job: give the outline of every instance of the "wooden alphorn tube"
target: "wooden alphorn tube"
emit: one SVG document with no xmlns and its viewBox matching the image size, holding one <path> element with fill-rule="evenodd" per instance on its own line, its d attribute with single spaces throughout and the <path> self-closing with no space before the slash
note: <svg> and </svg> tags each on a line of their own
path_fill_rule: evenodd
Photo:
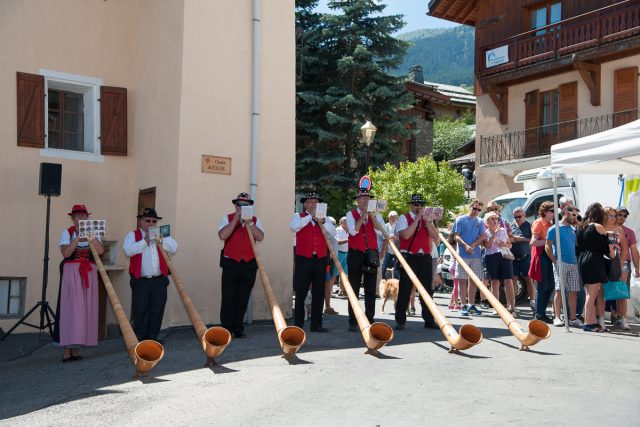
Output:
<svg viewBox="0 0 640 427">
<path fill-rule="evenodd" d="M 164 349 L 162 345 L 156 341 L 152 340 L 144 340 L 140 343 L 133 330 L 120 302 L 102 262 L 93 244 L 93 242 L 90 238 L 89 244 L 97 267 L 103 281 L 104 286 L 111 304 L 124 339 L 127 350 L 130 356 L 136 371 L 134 378 L 140 375 L 143 375 L 150 371 L 164 356 Z"/>
<path fill-rule="evenodd" d="M 461 326 L 459 334 L 438 307 L 410 267 L 403 255 L 398 249 L 382 225 L 378 223 L 375 216 L 371 215 L 370 219 L 374 221 L 374 225 L 379 229 L 387 241 L 412 282 L 425 302 L 435 321 L 438 325 L 442 333 L 452 347 L 450 351 L 457 350 L 465 350 L 481 342 L 483 338 L 481 330 L 474 325 L 468 324 Z"/>
<path fill-rule="evenodd" d="M 255 240 L 250 229 L 247 233 L 255 256 L 264 290 L 272 316 L 279 341 L 283 352 L 285 356 L 292 356 L 303 346 L 306 340 L 306 334 L 303 329 L 296 326 L 287 326 L 286 322 L 272 289 L 270 282 L 263 265 L 261 257 L 257 249 Z M 295 296 L 298 298 L 303 298 L 306 296 Z M 244 226 L 249 227 L 248 222 Z"/>
<path fill-rule="evenodd" d="M 207 328 L 186 291 L 182 280 L 174 266 L 170 258 L 163 247 L 161 240 L 158 240 L 157 246 L 166 262 L 173 278 L 174 283 L 177 290 L 193 326 L 197 337 L 200 342 L 207 357 L 205 367 L 215 363 L 215 358 L 222 354 L 232 339 L 230 332 L 226 328 L 217 326 Z"/>
<path fill-rule="evenodd" d="M 467 273 L 469 277 L 476 285 L 480 291 L 490 304 L 496 311 L 500 317 L 507 326 L 509 330 L 521 343 L 520 350 L 528 350 L 529 347 L 535 344 L 542 339 L 548 338 L 551 334 L 550 329 L 547 324 L 539 320 L 535 319 L 529 322 L 527 330 L 518 322 L 483 283 L 477 276 L 464 260 L 448 242 L 440 232 L 440 238 L 452 254 L 456 259 L 458 264 L 457 268 L 463 268 Z M 471 304 L 475 296 L 468 295 Z"/>
<path fill-rule="evenodd" d="M 341 265 L 329 238 L 323 224 L 319 224 L 335 266 L 338 270 L 354 314 L 367 348 L 371 350 L 376 350 L 382 347 L 391 341 L 394 335 L 392 328 L 385 323 L 379 322 L 370 323 L 351 286 L 347 275 L 343 270 Z"/>
</svg>

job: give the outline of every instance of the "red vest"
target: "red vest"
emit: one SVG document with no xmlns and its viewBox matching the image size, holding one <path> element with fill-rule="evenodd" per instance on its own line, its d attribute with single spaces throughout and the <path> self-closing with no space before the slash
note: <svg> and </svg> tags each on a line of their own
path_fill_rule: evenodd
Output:
<svg viewBox="0 0 640 427">
<path fill-rule="evenodd" d="M 300 255 L 310 259 L 314 253 L 321 258 L 326 256 L 328 250 L 326 241 L 320 228 L 324 225 L 317 223 L 315 226 L 310 222 L 296 233 L 296 255 Z M 309 215 L 307 212 L 302 212 L 299 217 L 303 218 Z"/>
<path fill-rule="evenodd" d="M 223 250 L 223 255 L 237 262 L 244 261 L 246 262 L 255 259 L 255 255 L 252 248 L 247 232 L 247 227 L 242 227 L 242 225 L 239 221 L 234 230 L 230 236 L 225 242 Z M 231 223 L 236 213 L 228 214 L 228 221 Z M 258 223 L 256 217 L 252 218 L 254 224 Z"/>
<path fill-rule="evenodd" d="M 134 275 L 134 277 L 138 280 L 141 276 L 142 253 L 130 257 L 130 262 L 129 273 Z M 158 253 L 160 270 L 163 276 L 168 276 L 169 269 L 158 247 L 156 245 L 156 249 Z M 135 241 L 137 242 L 143 239 L 142 232 L 139 228 L 134 231 Z"/>
<path fill-rule="evenodd" d="M 428 231 L 424 225 L 420 224 L 416 232 L 408 239 L 404 239 L 400 236 L 400 250 L 415 254 L 419 253 L 420 249 L 426 254 L 430 254 L 430 236 Z M 405 214 L 408 226 L 411 226 L 414 221 L 411 216 L 409 212 Z M 411 248 L 408 247 L 411 245 Z"/>
<path fill-rule="evenodd" d="M 378 250 L 377 241 L 377 237 L 373 223 L 373 221 L 369 218 L 366 224 L 362 225 L 358 233 L 354 237 L 349 232 L 348 241 L 348 245 L 349 249 L 355 249 L 364 252 L 368 249 Z M 351 211 L 354 220 L 357 221 L 360 217 L 357 208 Z M 366 231 L 366 238 L 368 245 L 365 244 L 364 232 Z"/>
</svg>

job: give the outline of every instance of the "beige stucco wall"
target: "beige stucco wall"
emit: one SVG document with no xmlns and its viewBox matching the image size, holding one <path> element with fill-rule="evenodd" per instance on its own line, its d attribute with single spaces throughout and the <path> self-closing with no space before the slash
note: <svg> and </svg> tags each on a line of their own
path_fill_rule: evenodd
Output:
<svg viewBox="0 0 640 427">
<path fill-rule="evenodd" d="M 222 243 L 217 236 L 217 227 L 221 216 L 235 211 L 231 201 L 240 192 L 250 192 L 251 157 L 252 17 L 251 1 L 234 2 L 233 6 L 221 7 L 219 2 L 186 1 L 184 16 L 184 50 L 181 109 L 177 213 L 175 233 L 181 247 L 175 261 L 197 307 L 206 322 L 219 322 L 221 271 L 218 264 Z M 288 227 L 289 216 L 294 206 L 295 144 L 295 92 L 294 1 L 270 2 L 262 1 L 260 33 L 261 64 L 258 169 L 255 214 L 262 219 L 265 230 L 265 239 L 259 246 L 272 285 L 285 315 L 290 314 L 292 257 L 290 233 Z M 232 158 L 232 175 L 216 175 L 201 172 L 201 158 L 203 154 Z M 254 319 L 270 318 L 259 279 L 254 290 Z M 166 317 L 180 321 L 184 318 L 182 306 L 173 305 L 167 308 Z M 178 298 L 173 289 L 168 298 Z"/>
<path fill-rule="evenodd" d="M 82 2 L 71 0 L 0 1 L 0 90 L 4 96 L 0 97 L 0 183 L 0 203 L 2 207 L 0 226 L 0 276 L 27 277 L 26 311 L 40 299 L 42 276 L 46 201 L 44 197 L 38 195 L 39 164 L 43 162 L 62 163 L 62 195 L 51 200 L 51 224 L 47 299 L 55 307 L 58 291 L 58 265 L 62 258 L 57 244 L 61 230 L 71 225 L 67 214 L 73 204 L 84 202 L 93 213 L 94 218 L 108 219 L 108 238 L 120 240 L 130 225 L 130 218 L 121 214 L 123 207 L 132 206 L 134 211 L 137 197 L 134 181 L 133 157 L 105 156 L 104 163 L 98 163 L 41 156 L 39 149 L 16 147 L 16 71 L 37 74 L 41 68 L 102 79 L 105 85 L 131 88 L 133 84 L 131 39 L 133 32 L 133 19 L 126 1 Z M 132 131 L 134 122 L 132 99 L 129 95 L 129 146 L 133 145 Z M 6 330 L 17 320 L 1 320 L 0 326 Z M 20 327 L 16 332 L 33 332 L 32 328 Z M 74 24 L 60 25 L 72 16 Z M 35 316 L 29 319 L 38 324 L 39 318 Z"/>
<path fill-rule="evenodd" d="M 476 146 L 480 146 L 480 136 L 491 136 L 525 129 L 525 106 L 524 102 L 525 94 L 534 90 L 545 91 L 554 89 L 563 83 L 578 81 L 578 119 L 600 116 L 613 113 L 614 104 L 614 74 L 615 70 L 638 65 L 640 61 L 640 54 L 601 64 L 601 102 L 599 106 L 591 106 L 589 90 L 577 71 L 567 72 L 509 87 L 508 116 L 510 122 L 506 125 L 499 124 L 497 109 L 487 94 L 478 97 L 476 114 L 478 139 Z M 530 167 L 521 167 L 514 163 L 512 176 L 505 175 L 494 169 L 477 167 L 478 195 L 482 200 L 487 201 L 496 196 L 507 192 L 521 190 L 521 186 L 513 183 L 513 176 L 521 171 Z"/>
<path fill-rule="evenodd" d="M 57 266 L 61 258 L 57 243 L 59 232 L 68 226 L 67 213 L 73 203 L 87 203 L 94 216 L 108 220 L 108 239 L 118 239 L 119 265 L 129 263 L 120 249 L 125 233 L 134 228 L 138 190 L 156 186 L 156 208 L 180 244 L 175 263 L 205 322 L 219 322 L 220 278 L 218 258 L 221 245 L 216 232 L 219 217 L 232 209 L 230 201 L 239 191 L 249 191 L 251 144 L 251 78 L 252 22 L 251 1 L 221 2 L 194 0 L 81 2 L 74 0 L 31 0 L 0 2 L 0 88 L 5 95 L 0 101 L 0 166 L 2 217 L 0 228 L 0 276 L 27 276 L 26 310 L 39 300 L 42 269 L 45 199 L 37 195 L 39 162 L 63 163 L 62 197 L 52 200 L 50 265 L 48 301 L 55 306 L 58 277 Z M 261 104 L 256 211 L 266 227 L 266 238 L 261 247 L 269 275 L 285 314 L 290 314 L 291 283 L 291 235 L 287 227 L 294 200 L 295 126 L 295 99 L 294 0 L 261 1 Z M 40 68 L 101 78 L 105 85 L 125 87 L 128 91 L 128 157 L 105 156 L 104 163 L 42 157 L 39 149 L 16 147 L 16 70 L 36 74 Z M 232 176 L 204 174 L 200 170 L 200 156 L 205 153 L 233 158 Z M 189 324 L 175 289 L 171 287 L 163 327 Z M 111 271 L 111 277 L 126 312 L 131 304 L 127 271 Z M 256 286 L 254 318 L 270 318 L 259 281 Z M 16 320 L 0 320 L 0 327 L 7 330 Z M 56 31 L 72 16 L 75 24 L 64 25 L 65 32 Z M 115 322 L 109 306 L 107 323 Z M 30 332 L 34 329 L 21 327 L 16 332 Z"/>
</svg>

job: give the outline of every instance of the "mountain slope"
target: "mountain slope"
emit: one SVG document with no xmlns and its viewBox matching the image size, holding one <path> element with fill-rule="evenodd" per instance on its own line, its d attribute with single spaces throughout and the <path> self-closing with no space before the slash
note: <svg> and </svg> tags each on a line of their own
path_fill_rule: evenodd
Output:
<svg viewBox="0 0 640 427">
<path fill-rule="evenodd" d="M 403 63 L 396 69 L 390 72 L 396 75 L 407 75 L 410 66 L 419 65 L 423 66 L 424 80 L 429 81 L 457 85 L 473 85 L 474 28 L 462 25 L 457 27 L 445 29 L 431 29 L 419 30 L 399 35 L 398 38 L 409 42 L 413 45 L 409 48 Z"/>
</svg>

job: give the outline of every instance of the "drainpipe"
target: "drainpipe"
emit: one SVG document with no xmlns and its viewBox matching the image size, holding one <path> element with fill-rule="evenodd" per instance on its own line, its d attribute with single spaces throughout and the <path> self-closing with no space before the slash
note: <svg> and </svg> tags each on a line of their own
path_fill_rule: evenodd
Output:
<svg viewBox="0 0 640 427">
<path fill-rule="evenodd" d="M 259 117 L 260 113 L 259 106 L 259 100 L 260 88 L 259 84 L 260 76 L 260 34 L 259 30 L 260 18 L 260 0 L 253 0 L 253 36 L 252 49 L 253 53 L 252 58 L 252 114 L 251 121 L 252 129 L 251 140 L 252 144 L 251 161 L 250 194 L 252 199 L 256 201 L 257 183 L 257 163 L 259 139 Z M 252 324 L 253 298 L 251 294 L 248 304 L 246 322 Z"/>
</svg>

